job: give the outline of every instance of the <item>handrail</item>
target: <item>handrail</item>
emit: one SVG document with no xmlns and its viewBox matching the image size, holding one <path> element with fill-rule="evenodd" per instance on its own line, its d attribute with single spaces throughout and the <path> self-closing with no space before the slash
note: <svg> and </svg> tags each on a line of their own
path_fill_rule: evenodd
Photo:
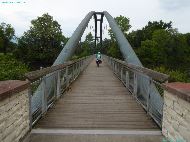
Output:
<svg viewBox="0 0 190 142">
<path fill-rule="evenodd" d="M 69 61 L 63 64 L 61 64 L 49 67 L 34 71 L 29 72 L 24 75 L 26 78 L 27 79 L 30 81 L 32 81 L 32 82 L 40 78 L 40 77 L 44 77 L 43 76 L 54 72 L 58 70 L 60 70 L 66 67 L 67 66 L 69 66 L 78 62 L 80 62 L 80 61 L 85 59 L 89 57 L 87 56 L 88 57 L 84 57 L 73 61 Z"/>
<path fill-rule="evenodd" d="M 30 93 L 29 97 L 30 103 L 30 126 L 34 125 L 39 119 L 41 117 L 46 113 L 48 109 L 62 94 L 68 90 L 69 86 L 79 75 L 87 66 L 91 61 L 93 59 L 93 55 L 85 57 L 76 60 L 67 62 L 64 64 L 57 65 L 55 66 L 45 68 L 41 70 L 33 71 L 26 74 L 25 73 L 25 77 L 30 81 Z M 49 81 L 51 77 L 51 82 L 49 82 Z"/>
<path fill-rule="evenodd" d="M 146 68 L 137 66 L 132 64 L 128 64 L 120 60 L 104 55 L 103 57 L 109 66 L 113 71 L 114 73 L 134 97 L 142 106 L 147 112 L 155 121 L 158 125 L 158 126 L 162 127 L 163 107 L 163 100 L 162 96 L 164 92 L 163 88 L 161 83 L 165 81 L 166 81 L 169 76 Z"/>
<path fill-rule="evenodd" d="M 122 61 L 112 57 L 110 57 L 106 56 L 109 58 L 116 61 L 117 62 L 133 70 L 134 71 L 144 74 L 150 77 L 154 80 L 161 82 L 164 82 L 168 80 L 169 76 L 169 75 L 155 71 L 144 67 L 138 66 L 133 64 L 129 64 L 124 61 Z"/>
</svg>

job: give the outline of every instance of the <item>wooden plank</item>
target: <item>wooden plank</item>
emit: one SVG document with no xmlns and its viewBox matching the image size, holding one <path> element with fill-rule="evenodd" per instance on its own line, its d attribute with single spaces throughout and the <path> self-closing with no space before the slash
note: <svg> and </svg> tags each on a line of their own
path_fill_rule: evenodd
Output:
<svg viewBox="0 0 190 142">
<path fill-rule="evenodd" d="M 96 67 L 95 61 L 94 60 L 72 85 L 70 90 L 56 102 L 56 103 L 47 113 L 36 125 L 35 128 L 41 128 L 43 129 L 50 128 L 87 129 L 122 129 L 126 130 L 132 129 L 155 130 L 159 130 L 157 126 L 153 121 L 150 116 L 149 117 L 140 105 L 139 105 L 119 80 L 115 77 L 113 73 L 108 67 L 105 63 L 101 64 L 99 68 Z"/>
</svg>

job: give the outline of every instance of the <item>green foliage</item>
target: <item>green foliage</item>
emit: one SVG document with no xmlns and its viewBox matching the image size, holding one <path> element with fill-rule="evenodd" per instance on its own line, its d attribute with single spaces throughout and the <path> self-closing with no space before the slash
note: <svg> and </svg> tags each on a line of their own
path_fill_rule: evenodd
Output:
<svg viewBox="0 0 190 142">
<path fill-rule="evenodd" d="M 190 33 L 185 33 L 187 34 L 184 34 L 185 39 L 189 47 L 190 45 Z"/>
<path fill-rule="evenodd" d="M 151 40 L 152 38 L 153 33 L 157 30 L 162 30 L 174 32 L 175 31 L 172 27 L 172 22 L 166 23 L 161 20 L 159 22 L 155 21 L 151 22 L 148 22 L 148 24 L 146 26 L 139 30 L 130 32 L 127 36 L 127 40 L 128 38 L 130 43 L 131 43 L 132 47 L 137 47 L 135 48 L 141 47 L 141 42 L 147 40 Z"/>
<path fill-rule="evenodd" d="M 122 59 L 122 55 L 120 51 L 114 35 L 111 29 L 109 29 L 108 32 L 111 38 L 111 44 L 108 45 L 111 47 L 107 48 L 107 53 L 108 55 L 113 57 L 115 58 Z M 131 27 L 130 23 L 130 19 L 124 16 L 120 15 L 120 16 L 114 18 L 118 25 L 121 30 L 126 37 L 127 35 L 127 33 Z M 104 41 L 107 42 L 109 41 Z M 105 50 L 104 52 L 106 53 Z"/>
<path fill-rule="evenodd" d="M 144 34 L 144 37 L 147 39 L 151 39 L 152 37 L 152 33 L 153 35 L 154 31 L 162 29 L 168 31 L 172 29 L 172 22 L 166 23 L 161 20 L 159 22 L 155 21 L 151 22 L 149 20 L 148 24 L 149 25 L 147 25 L 142 29 Z"/>
<path fill-rule="evenodd" d="M 88 33 L 85 39 L 85 42 L 90 43 L 94 42 L 93 41 L 93 36 L 91 32 L 89 33 Z"/>
<path fill-rule="evenodd" d="M 112 57 L 119 59 L 122 59 L 122 56 L 120 51 L 116 42 L 115 42 L 113 43 L 112 43 L 110 48 L 108 49 L 107 54 Z"/>
<path fill-rule="evenodd" d="M 120 16 L 114 18 L 114 19 L 117 23 L 119 27 L 125 36 L 126 34 L 127 36 L 127 33 L 131 27 L 132 26 L 128 23 L 130 23 L 130 19 L 124 16 L 120 15 Z M 115 40 L 115 37 L 111 29 L 109 29 L 108 32 L 112 40 Z"/>
<path fill-rule="evenodd" d="M 140 59 L 144 65 L 148 67 L 165 66 L 168 68 L 176 70 L 177 69 L 183 70 L 187 70 L 189 68 L 189 64 L 190 59 L 189 54 L 190 56 L 190 47 L 188 47 L 185 36 L 181 34 L 174 32 L 169 31 L 161 29 L 153 32 L 151 40 L 146 40 L 141 42 L 141 47 L 137 49 L 137 53 Z"/>
<path fill-rule="evenodd" d="M 155 69 L 161 72 L 171 75 L 170 80 L 171 81 L 175 81 L 190 82 L 189 76 L 187 72 L 190 70 L 189 61 L 190 63 L 190 35 L 189 33 L 185 34 L 182 34 L 172 27 L 172 22 L 166 23 L 162 21 L 156 22 L 158 21 L 153 21 L 155 22 L 148 22 L 148 25 L 141 29 L 136 31 L 133 31 L 127 35 L 127 38 L 133 47 L 144 66 L 149 67 L 147 68 Z"/>
<path fill-rule="evenodd" d="M 157 67 L 153 69 L 155 70 L 162 73 L 168 74 L 170 77 L 169 78 L 169 82 L 190 82 L 190 77 L 189 79 L 190 76 L 185 72 L 183 72 L 179 70 L 173 70 L 167 69 L 163 66 L 159 66 L 161 67 Z"/>
<path fill-rule="evenodd" d="M 19 58 L 22 59 L 26 62 L 31 64 L 37 62 L 42 64 L 51 63 L 54 61 L 62 49 L 63 47 L 63 43 L 65 43 L 67 39 L 62 35 L 61 27 L 60 26 L 57 21 L 54 20 L 53 17 L 48 14 L 43 14 L 42 16 L 37 18 L 37 19 L 32 20 L 31 23 L 32 24 L 29 30 L 25 32 L 23 36 L 18 40 L 18 49 L 19 50 L 15 51 L 15 55 Z"/>
<path fill-rule="evenodd" d="M 14 37 L 15 31 L 13 27 L 9 24 L 3 23 L 1 23 L 0 26 L 0 52 L 4 52 L 4 54 L 6 54 L 8 49 L 9 49 L 11 41 Z"/>
<path fill-rule="evenodd" d="M 158 43 L 154 41 L 150 40 L 145 40 L 147 41 L 142 41 L 142 44 L 141 49 L 140 47 L 137 51 L 137 54 L 139 57 L 141 61 L 146 67 L 151 68 L 153 66 L 157 66 L 161 64 L 162 60 L 162 56 L 161 54 L 163 53 L 159 52 Z"/>
<path fill-rule="evenodd" d="M 74 56 L 71 58 L 73 59 L 82 57 L 91 55 L 91 53 L 92 55 L 94 51 L 92 50 L 94 50 L 93 47 L 94 45 L 92 33 L 91 32 L 87 34 L 85 38 L 85 41 L 80 43 L 81 44 L 78 44 L 77 50 L 75 52 Z"/>
<path fill-rule="evenodd" d="M 19 80 L 24 79 L 23 76 L 27 71 L 28 73 L 28 69 L 27 65 L 26 65 L 21 62 L 17 60 L 11 55 L 8 54 L 6 55 L 1 54 L 0 57 L 0 78 L 1 82 L 3 80 Z"/>
<path fill-rule="evenodd" d="M 182 34 L 172 27 L 172 22 L 163 22 L 162 20 L 158 21 L 149 22 L 146 26 L 141 29 L 136 30 L 129 33 L 128 32 L 131 27 L 129 18 L 120 15 L 120 16 L 114 18 L 118 24 L 121 30 L 129 41 L 135 51 L 142 62 L 144 66 L 170 75 L 170 81 L 177 81 L 190 82 L 189 76 L 190 66 L 189 67 L 190 60 L 190 33 Z M 14 38 L 14 28 L 9 24 L 1 23 L 0 28 L 0 52 L 12 52 L 14 49 L 14 55 L 18 58 L 26 63 L 29 63 L 32 67 L 38 64 L 38 68 L 40 66 L 50 66 L 58 55 L 67 41 L 68 39 L 63 36 L 60 25 L 49 14 L 44 14 L 40 17 L 37 17 L 37 19 L 32 20 L 30 29 L 24 33 L 22 37 L 18 41 L 18 45 L 10 41 Z M 85 56 L 96 53 L 99 51 L 104 54 L 120 59 L 122 59 L 122 56 L 115 38 L 113 33 L 109 28 L 109 34 L 112 39 L 103 39 L 103 47 L 101 48 L 100 43 L 97 43 L 96 49 L 95 47 L 93 37 L 91 32 L 86 37 L 85 41 L 79 43 L 74 55 L 71 59 L 76 59 Z M 10 55 L 6 56 L 1 54 L 0 61 L 1 65 L 0 70 L 1 75 L 0 78 L 1 80 L 10 79 L 21 79 L 23 74 L 28 70 L 27 66 L 18 61 Z"/>
</svg>

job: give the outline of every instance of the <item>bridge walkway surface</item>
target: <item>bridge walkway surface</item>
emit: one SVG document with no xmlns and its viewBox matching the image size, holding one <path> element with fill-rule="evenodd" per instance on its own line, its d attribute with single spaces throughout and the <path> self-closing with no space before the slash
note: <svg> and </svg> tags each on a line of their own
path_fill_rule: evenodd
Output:
<svg viewBox="0 0 190 142">
<path fill-rule="evenodd" d="M 38 141 L 43 142 L 90 142 L 112 142 L 116 141 L 123 142 L 160 142 L 163 137 L 160 130 L 156 124 L 151 118 L 137 102 L 124 86 L 109 68 L 106 63 L 102 63 L 99 68 L 96 65 L 94 59 L 72 85 L 68 92 L 61 97 L 48 111 L 46 115 L 39 120 L 32 130 L 30 134 L 24 141 L 27 142 L 34 142 Z"/>
</svg>

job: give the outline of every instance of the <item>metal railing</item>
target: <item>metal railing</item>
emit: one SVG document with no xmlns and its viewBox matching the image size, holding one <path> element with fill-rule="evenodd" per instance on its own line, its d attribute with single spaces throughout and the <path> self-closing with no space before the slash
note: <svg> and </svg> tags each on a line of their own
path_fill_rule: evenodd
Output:
<svg viewBox="0 0 190 142">
<path fill-rule="evenodd" d="M 86 67 L 93 58 L 93 56 L 89 56 L 77 60 L 75 61 L 70 61 L 64 64 L 59 65 L 50 67 L 35 71 L 25 74 L 26 78 L 31 82 L 30 93 L 30 123 L 31 127 L 38 121 L 40 117 L 42 117 L 57 99 L 69 89 L 69 85 L 73 82 Z M 47 84 L 51 79 L 51 86 L 47 89 Z"/>
<path fill-rule="evenodd" d="M 146 111 L 154 120 L 159 126 L 161 129 L 162 124 L 163 108 L 163 99 L 162 97 L 163 93 L 163 89 L 161 83 L 167 81 L 167 80 L 169 76 L 149 69 L 142 67 L 136 66 L 131 64 L 127 64 L 126 62 L 110 57 L 104 55 L 105 60 L 113 71 L 115 75 L 119 78 L 129 91 L 136 99 L 142 106 Z M 148 83 L 148 87 L 146 89 L 144 84 Z"/>
</svg>

